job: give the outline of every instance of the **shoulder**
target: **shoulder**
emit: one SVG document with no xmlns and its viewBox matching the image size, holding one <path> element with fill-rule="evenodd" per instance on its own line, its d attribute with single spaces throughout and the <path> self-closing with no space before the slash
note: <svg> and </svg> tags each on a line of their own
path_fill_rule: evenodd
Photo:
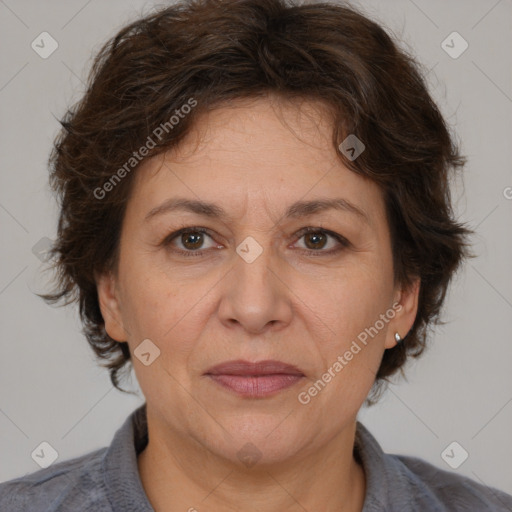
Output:
<svg viewBox="0 0 512 512">
<path fill-rule="evenodd" d="M 103 457 L 107 448 L 102 448 L 88 454 L 55 464 L 49 467 L 24 476 L 0 483 L 0 511 L 5 512 L 52 512 L 74 510 L 93 510 L 99 512 L 111 512 L 111 507 L 109 505 L 102 476 L 102 465 Z"/>
<path fill-rule="evenodd" d="M 417 510 L 434 510 L 456 512 L 460 512 L 472 510 L 483 512 L 512 512 L 512 496 L 504 492 L 457 473 L 441 469 L 417 457 L 387 454 L 388 461 L 397 468 L 409 490 L 408 495 L 414 498 L 414 503 L 429 503 L 431 508 L 421 508 Z"/>
<path fill-rule="evenodd" d="M 466 512 L 470 511 L 487 512 L 512 512 L 512 496 L 504 492 L 457 473 L 440 468 L 418 457 L 385 453 L 375 437 L 358 420 L 355 439 L 354 454 L 364 468 L 366 479 L 366 491 L 364 512 Z"/>
</svg>

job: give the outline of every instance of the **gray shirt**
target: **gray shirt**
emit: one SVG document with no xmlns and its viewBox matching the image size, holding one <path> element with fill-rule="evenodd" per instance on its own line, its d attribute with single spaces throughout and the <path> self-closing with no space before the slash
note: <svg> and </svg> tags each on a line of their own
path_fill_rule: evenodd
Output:
<svg viewBox="0 0 512 512">
<path fill-rule="evenodd" d="M 0 512 L 63 512 L 74 511 L 109 512 L 154 512 L 142 486 L 137 465 L 137 456 L 146 446 L 148 439 L 144 404 L 133 412 L 116 433 L 110 446 L 70 460 L 61 462 L 28 475 L 0 484 Z M 416 511 L 439 512 L 512 512 L 512 496 L 452 472 L 442 470 L 418 458 L 399 455 L 385 454 L 376 440 L 361 423 L 357 422 L 354 454 L 362 464 L 366 475 L 366 493 L 363 512 L 412 512 Z"/>
</svg>

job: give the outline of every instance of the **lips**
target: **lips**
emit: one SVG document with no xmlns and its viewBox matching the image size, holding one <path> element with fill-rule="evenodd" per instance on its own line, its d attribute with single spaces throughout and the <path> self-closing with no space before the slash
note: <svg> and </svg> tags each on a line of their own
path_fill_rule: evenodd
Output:
<svg viewBox="0 0 512 512">
<path fill-rule="evenodd" d="M 209 369 L 205 374 L 217 384 L 241 396 L 251 398 L 261 398 L 270 396 L 275 394 L 298 383 L 305 375 L 295 366 L 278 361 L 269 360 L 252 363 L 247 361 L 237 360 L 219 364 Z"/>
<path fill-rule="evenodd" d="M 229 361 L 215 366 L 209 369 L 205 374 L 218 375 L 228 375 L 249 376 L 270 375 L 276 374 L 297 375 L 304 376 L 304 374 L 294 366 L 279 361 L 267 360 L 253 363 L 242 360 L 238 360 L 234 361 Z"/>
</svg>

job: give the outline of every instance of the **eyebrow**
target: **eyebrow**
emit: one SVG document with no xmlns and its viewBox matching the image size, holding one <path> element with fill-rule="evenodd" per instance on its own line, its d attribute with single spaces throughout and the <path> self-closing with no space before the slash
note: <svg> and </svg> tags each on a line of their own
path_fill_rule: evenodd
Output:
<svg viewBox="0 0 512 512">
<path fill-rule="evenodd" d="M 284 215 L 285 218 L 300 218 L 305 217 L 331 209 L 352 213 L 371 226 L 373 225 L 367 213 L 362 209 L 344 198 L 337 198 L 333 199 L 329 198 L 323 198 L 307 201 L 299 201 L 289 206 Z M 166 213 L 181 210 L 212 218 L 223 219 L 229 218 L 229 216 L 223 208 L 215 204 L 198 200 L 193 200 L 182 198 L 170 198 L 148 212 L 143 221 L 148 221 L 157 216 Z"/>
</svg>

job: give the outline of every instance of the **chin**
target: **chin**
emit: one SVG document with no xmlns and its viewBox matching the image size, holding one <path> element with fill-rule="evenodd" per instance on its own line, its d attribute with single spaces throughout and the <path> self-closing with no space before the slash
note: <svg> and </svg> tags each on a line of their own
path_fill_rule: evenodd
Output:
<svg viewBox="0 0 512 512">
<path fill-rule="evenodd" d="M 281 463 L 296 455 L 302 445 L 311 447 L 311 441 L 304 438 L 305 428 L 300 428 L 290 416 L 265 413 L 248 413 L 227 418 L 220 417 L 215 418 L 222 426 L 221 428 L 217 423 L 215 431 L 219 434 L 214 438 L 210 437 L 207 441 L 208 447 L 212 452 L 237 464 L 250 468 L 255 466 L 262 467 Z"/>
</svg>

